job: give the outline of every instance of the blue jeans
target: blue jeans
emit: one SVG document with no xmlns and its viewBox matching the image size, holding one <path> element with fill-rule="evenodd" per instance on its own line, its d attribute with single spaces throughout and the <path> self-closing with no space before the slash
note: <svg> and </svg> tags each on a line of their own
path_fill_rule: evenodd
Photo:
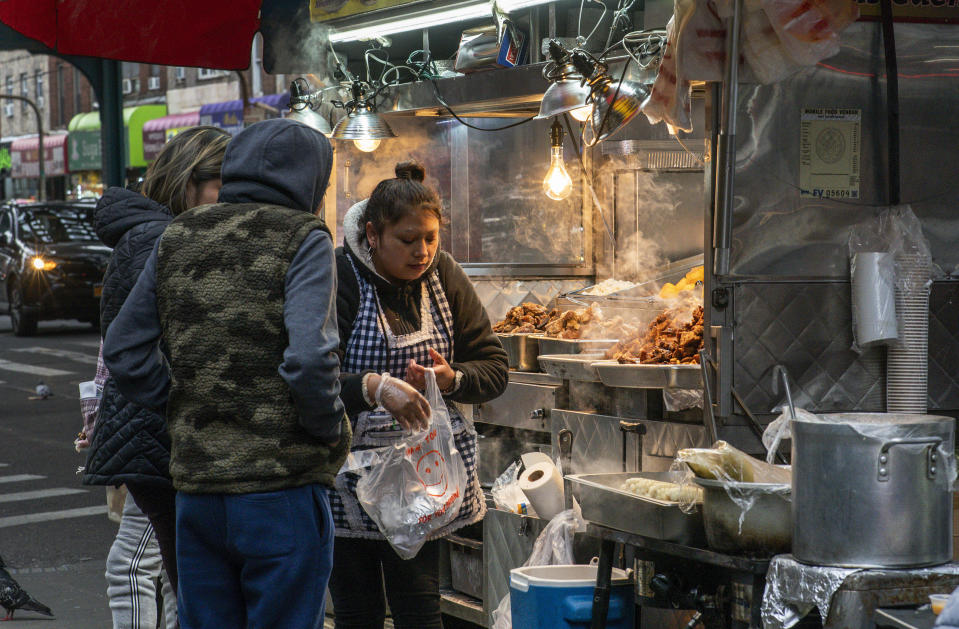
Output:
<svg viewBox="0 0 959 629">
<path fill-rule="evenodd" d="M 179 573 L 178 608 L 181 629 L 313 629 L 324 613 L 326 588 L 332 567 L 333 541 L 333 523 L 326 489 L 319 485 L 306 486 L 273 492 L 243 494 L 186 494 L 178 491 L 176 499 L 176 550 Z"/>
</svg>

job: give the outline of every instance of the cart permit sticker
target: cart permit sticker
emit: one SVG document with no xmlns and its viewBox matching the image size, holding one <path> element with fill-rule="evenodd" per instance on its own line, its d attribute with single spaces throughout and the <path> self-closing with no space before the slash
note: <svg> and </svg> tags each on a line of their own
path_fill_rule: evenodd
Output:
<svg viewBox="0 0 959 629">
<path fill-rule="evenodd" d="M 800 148 L 800 197 L 813 198 L 858 199 L 860 182 L 861 120 L 861 109 L 806 108 L 802 110 Z"/>
</svg>

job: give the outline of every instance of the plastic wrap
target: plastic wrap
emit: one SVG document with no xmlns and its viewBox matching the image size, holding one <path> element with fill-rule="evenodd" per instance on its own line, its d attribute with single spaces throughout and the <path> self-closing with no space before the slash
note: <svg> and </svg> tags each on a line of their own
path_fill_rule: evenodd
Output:
<svg viewBox="0 0 959 629">
<path fill-rule="evenodd" d="M 865 439 L 876 442 L 876 445 L 913 439 L 926 442 L 911 444 L 898 443 L 895 447 L 914 453 L 920 453 L 930 446 L 928 440 L 934 438 L 929 435 L 928 422 L 937 421 L 936 416 L 931 416 L 924 421 L 921 416 L 890 413 L 882 414 L 840 414 L 825 414 L 817 416 L 817 420 L 847 425 L 854 431 Z M 944 472 L 935 474 L 934 483 L 948 492 L 953 490 L 957 476 L 957 467 L 953 436 L 952 440 L 943 440 L 935 445 L 938 468 Z"/>
<path fill-rule="evenodd" d="M 781 414 L 767 426 L 763 433 L 761 440 L 767 451 L 766 462 L 772 464 L 773 460 L 781 442 L 792 438 L 791 427 L 792 416 L 791 412 L 787 410 Z M 795 408 L 796 420 L 813 421 L 822 421 L 819 416 L 800 408 Z"/>
<path fill-rule="evenodd" d="M 452 522 L 458 514 L 467 484 L 467 473 L 462 457 L 455 445 L 451 423 L 432 369 L 426 369 L 426 397 L 432 409 L 430 426 L 426 430 L 413 433 L 392 445 L 362 452 L 368 467 L 359 467 L 360 479 L 357 484 L 356 493 L 359 502 L 400 557 L 407 559 L 413 558 L 432 533 Z"/>
<path fill-rule="evenodd" d="M 666 411 L 672 412 L 676 412 L 694 408 L 703 408 L 703 391 L 700 389 L 664 389 L 663 393 L 664 407 Z"/>
<path fill-rule="evenodd" d="M 909 206 L 905 205 L 882 209 L 874 217 L 851 228 L 848 239 L 848 248 L 851 264 L 854 351 L 859 351 L 868 344 L 860 341 L 860 322 L 880 324 L 891 315 L 896 317 L 898 324 L 897 337 L 902 339 L 904 330 L 902 318 L 904 313 L 898 311 L 899 306 L 924 296 L 928 298 L 932 274 L 931 254 L 928 242 L 922 232 L 922 225 Z M 888 285 L 891 278 L 899 305 L 888 305 Z M 866 256 L 860 254 L 887 254 Z"/>
<path fill-rule="evenodd" d="M 740 508 L 739 521 L 740 532 L 747 513 L 763 495 L 777 494 L 787 497 L 791 496 L 791 471 L 787 468 L 772 465 L 754 458 L 742 452 L 723 441 L 717 441 L 712 448 L 706 449 L 694 448 L 679 450 L 671 468 L 682 472 L 685 467 L 686 474 L 681 484 L 684 486 L 695 485 L 695 477 L 721 482 L 729 498 Z M 696 503 L 684 499 L 680 504 L 680 508 L 687 513 L 691 513 L 696 507 Z M 685 498 L 689 492 L 684 492 L 680 495 Z"/>
<path fill-rule="evenodd" d="M 581 515 L 575 510 L 565 510 L 555 516 L 537 538 L 529 558 L 522 566 L 566 565 L 575 564 L 573 553 L 573 540 L 575 532 L 585 530 L 586 524 Z M 512 629 L 510 596 L 507 592 L 493 613 L 493 623 L 490 629 Z"/>
<path fill-rule="evenodd" d="M 832 598 L 847 577 L 858 569 L 839 568 L 807 565 L 798 562 L 789 555 L 780 555 L 772 558 L 766 577 L 766 585 L 761 606 L 761 616 L 764 629 L 787 629 L 795 625 L 814 608 L 818 608 L 822 618 L 827 618 Z"/>
<path fill-rule="evenodd" d="M 519 486 L 520 462 L 516 461 L 511 464 L 494 482 L 491 488 L 491 493 L 495 504 L 498 509 L 514 513 L 536 516 L 536 512 Z"/>
</svg>

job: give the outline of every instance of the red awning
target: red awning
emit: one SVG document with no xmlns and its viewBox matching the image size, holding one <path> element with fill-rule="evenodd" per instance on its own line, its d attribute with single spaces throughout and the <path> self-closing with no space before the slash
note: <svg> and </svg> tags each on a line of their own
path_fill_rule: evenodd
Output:
<svg viewBox="0 0 959 629">
<path fill-rule="evenodd" d="M 0 22 L 62 54 L 90 56 L 144 63 L 237 70 L 249 67 L 252 39 L 260 24 L 260 0 L 163 0 L 1 0 L 0 5 Z"/>
<path fill-rule="evenodd" d="M 11 155 L 11 178 L 35 178 L 39 176 L 39 162 L 40 156 L 38 135 L 18 139 L 11 143 L 10 151 Z M 58 176 L 66 174 L 67 150 L 67 134 L 58 134 L 54 135 L 44 135 L 44 167 L 46 176 Z"/>
<path fill-rule="evenodd" d="M 39 136 L 35 135 L 29 137 L 17 139 L 11 143 L 10 149 L 11 153 L 17 151 L 37 150 L 39 143 Z M 46 134 L 44 137 L 44 147 L 48 149 L 65 146 L 68 134 Z"/>
</svg>

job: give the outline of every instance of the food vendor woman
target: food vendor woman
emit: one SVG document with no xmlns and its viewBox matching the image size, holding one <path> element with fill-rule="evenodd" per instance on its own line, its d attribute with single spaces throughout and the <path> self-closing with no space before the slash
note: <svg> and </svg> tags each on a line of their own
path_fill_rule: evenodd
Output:
<svg viewBox="0 0 959 629">
<path fill-rule="evenodd" d="M 396 177 L 381 181 L 368 199 L 353 206 L 344 218 L 344 246 L 336 252 L 338 280 L 337 309 L 342 357 L 341 396 L 354 427 L 353 451 L 383 446 L 404 436 L 404 428 L 425 426 L 429 406 L 419 391 L 424 390 L 424 369 L 431 366 L 449 407 L 456 445 L 464 457 L 469 479 L 459 515 L 450 525 L 436 532 L 413 559 L 402 561 L 358 503 L 355 491 L 358 475 L 340 472 L 330 499 L 336 525 L 334 563 L 330 585 L 337 629 L 383 627 L 387 599 L 396 628 L 442 628 L 438 584 L 439 537 L 484 518 L 486 506 L 476 473 L 476 432 L 449 401 L 472 404 L 485 402 L 503 393 L 508 379 L 508 359 L 466 274 L 448 253 L 439 250 L 439 230 L 442 213 L 438 193 L 423 183 L 425 170 L 416 163 L 401 163 L 395 167 Z M 389 412 L 373 410 L 380 404 Z"/>
</svg>

